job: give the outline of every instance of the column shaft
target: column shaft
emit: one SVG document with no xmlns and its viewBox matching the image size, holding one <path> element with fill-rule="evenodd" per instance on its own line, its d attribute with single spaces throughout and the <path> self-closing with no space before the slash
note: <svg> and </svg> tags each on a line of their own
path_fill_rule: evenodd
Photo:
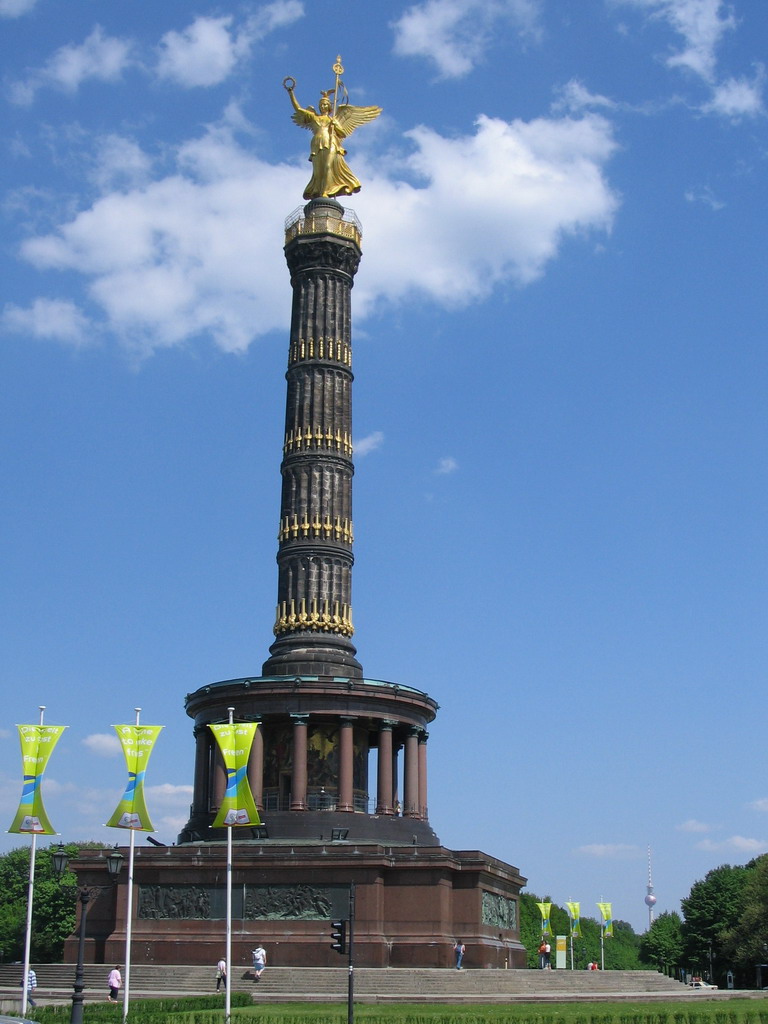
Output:
<svg viewBox="0 0 768 1024">
<path fill-rule="evenodd" d="M 392 724 L 388 722 L 382 722 L 379 730 L 377 768 L 377 789 L 376 814 L 392 815 L 393 811 L 392 764 Z"/>
<path fill-rule="evenodd" d="M 419 783 L 418 760 L 418 730 L 412 727 L 408 732 L 405 742 L 404 771 L 404 815 L 408 817 L 417 817 L 419 813 Z"/>
<path fill-rule="evenodd" d="M 291 715 L 293 722 L 293 766 L 290 811 L 307 810 L 307 759 L 308 715 Z"/>
<path fill-rule="evenodd" d="M 418 758 L 419 780 L 419 816 L 424 820 L 428 820 L 427 777 L 427 744 L 428 734 L 425 732 L 421 732 L 419 738 Z"/>
<path fill-rule="evenodd" d="M 248 763 L 248 781 L 257 808 L 261 815 L 263 811 L 263 785 L 264 749 L 263 726 L 259 721 L 255 732 Z"/>
<path fill-rule="evenodd" d="M 353 792 L 354 743 L 354 719 L 342 718 L 340 722 L 339 735 L 339 784 L 337 810 L 346 812 L 354 810 Z"/>
</svg>

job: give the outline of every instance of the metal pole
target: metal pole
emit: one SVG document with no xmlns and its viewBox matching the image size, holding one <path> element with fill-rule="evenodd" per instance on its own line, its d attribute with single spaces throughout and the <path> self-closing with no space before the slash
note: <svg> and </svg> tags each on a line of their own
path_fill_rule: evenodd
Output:
<svg viewBox="0 0 768 1024">
<path fill-rule="evenodd" d="M 130 832 L 127 893 L 126 906 L 126 936 L 124 966 L 123 1024 L 127 1024 L 130 999 L 130 975 L 132 931 L 132 915 L 135 839 L 135 830 L 131 827 Z M 141 707 L 135 709 L 135 726 L 139 727 Z"/>
<path fill-rule="evenodd" d="M 81 909 L 79 935 L 78 956 L 75 977 L 70 1024 L 82 1024 L 83 1020 L 84 961 L 87 911 L 91 893 L 85 886 L 80 892 Z"/>
<path fill-rule="evenodd" d="M 225 982 L 225 1018 L 226 1024 L 230 1024 L 231 1016 L 231 978 L 232 928 L 232 856 L 233 852 L 232 835 L 233 826 L 230 824 L 227 829 L 227 857 L 226 880 L 226 947 L 225 956 L 227 967 Z M 229 707 L 229 725 L 233 726 L 234 707 Z"/>
<path fill-rule="evenodd" d="M 34 878 L 36 855 L 36 834 L 32 832 L 30 850 L 30 860 L 28 882 L 28 891 L 25 933 L 25 947 L 22 986 L 22 1017 L 26 1016 L 29 995 L 28 990 L 28 982 L 31 959 L 31 939 L 34 886 Z M 43 726 L 45 706 L 39 706 L 39 725 Z"/>
<path fill-rule="evenodd" d="M 348 1024 L 354 1024 L 354 932 L 355 910 L 355 882 L 350 883 L 349 908 L 348 941 Z"/>
</svg>

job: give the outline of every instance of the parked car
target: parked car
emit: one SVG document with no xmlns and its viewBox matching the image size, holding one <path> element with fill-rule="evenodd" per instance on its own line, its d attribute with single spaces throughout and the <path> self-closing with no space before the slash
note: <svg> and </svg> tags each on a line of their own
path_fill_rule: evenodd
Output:
<svg viewBox="0 0 768 1024">
<path fill-rule="evenodd" d="M 699 978 L 694 978 L 689 984 L 691 988 L 700 989 L 717 990 L 719 986 L 710 984 L 706 982 Z"/>
</svg>

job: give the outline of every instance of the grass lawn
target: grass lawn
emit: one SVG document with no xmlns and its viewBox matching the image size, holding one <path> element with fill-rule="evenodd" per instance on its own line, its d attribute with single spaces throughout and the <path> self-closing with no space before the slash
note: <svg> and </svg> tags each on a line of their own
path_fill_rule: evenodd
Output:
<svg viewBox="0 0 768 1024">
<path fill-rule="evenodd" d="M 524 1004 L 394 1004 L 388 1005 L 356 1004 L 354 1010 L 355 1024 L 768 1024 L 768 1000 L 736 999 L 724 1000 L 704 996 L 693 1001 L 678 1001 L 643 1003 L 616 1002 Z M 233 1020 L 251 1024 L 347 1024 L 347 1006 L 341 1003 L 317 1004 L 293 1004 L 260 1005 L 233 1011 Z"/>
</svg>

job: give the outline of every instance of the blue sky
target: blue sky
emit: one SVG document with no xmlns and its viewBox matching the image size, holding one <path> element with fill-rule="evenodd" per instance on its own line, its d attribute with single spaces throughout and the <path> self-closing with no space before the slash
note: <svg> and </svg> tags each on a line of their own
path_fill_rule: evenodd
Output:
<svg viewBox="0 0 768 1024">
<path fill-rule="evenodd" d="M 110 725 L 134 720 L 165 726 L 148 769 L 148 800 L 160 840 L 170 843 L 188 816 L 194 747 L 183 695 L 211 681 L 258 673 L 271 641 L 290 285 L 282 254 L 284 218 L 303 202 L 309 137 L 292 124 L 283 77 L 294 76 L 299 101 L 315 104 L 340 53 L 352 102 L 382 105 L 384 114 L 348 139 L 348 160 L 364 189 L 346 201 L 362 221 L 364 258 L 353 291 L 356 444 L 354 622 L 365 675 L 420 687 L 442 705 L 430 735 L 430 821 L 447 847 L 483 850 L 517 865 L 538 895 L 581 902 L 586 916 L 600 898 L 642 930 L 649 844 L 659 910 L 672 910 L 708 869 L 768 851 L 768 775 L 759 729 L 765 717 L 768 589 L 766 430 L 766 56 L 768 9 L 762 0 L 427 0 L 415 4 L 278 0 L 268 4 L 0 0 L 1 93 L 0 244 L 1 643 L 0 802 L 9 825 L 21 795 L 17 722 L 68 724 L 43 783 L 49 815 L 66 840 L 122 838 L 102 826 L 121 796 L 126 774 Z"/>
</svg>

